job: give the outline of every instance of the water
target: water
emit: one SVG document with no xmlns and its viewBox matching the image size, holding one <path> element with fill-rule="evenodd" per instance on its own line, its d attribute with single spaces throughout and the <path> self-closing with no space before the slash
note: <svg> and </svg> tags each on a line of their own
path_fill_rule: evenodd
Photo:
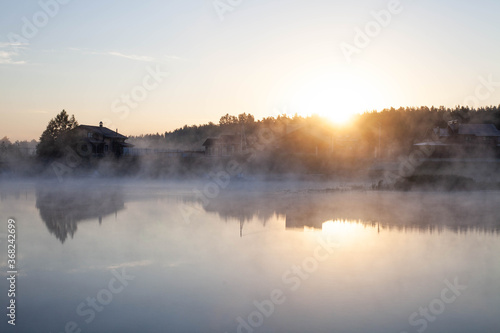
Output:
<svg viewBox="0 0 500 333">
<path fill-rule="evenodd" d="M 274 184 L 263 187 L 240 183 L 210 194 L 210 198 L 193 195 L 193 188 L 203 191 L 204 183 L 81 183 L 0 184 L 0 213 L 2 240 L 0 258 L 2 279 L 0 286 L 3 311 L 7 314 L 7 219 L 13 216 L 17 226 L 16 332 L 186 332 L 498 332 L 500 328 L 500 251 L 499 192 L 445 193 L 411 193 L 319 190 L 325 184 Z M 3 314 L 2 332 L 13 331 Z"/>
</svg>

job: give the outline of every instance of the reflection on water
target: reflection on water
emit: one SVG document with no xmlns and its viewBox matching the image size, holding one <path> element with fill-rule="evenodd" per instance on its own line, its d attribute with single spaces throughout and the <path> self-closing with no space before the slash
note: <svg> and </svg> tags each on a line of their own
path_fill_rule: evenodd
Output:
<svg viewBox="0 0 500 333">
<path fill-rule="evenodd" d="M 124 208 L 124 200 L 122 192 L 119 187 L 92 186 L 85 186 L 82 188 L 75 188 L 62 185 L 48 188 L 40 186 L 36 189 L 36 208 L 38 208 L 41 218 L 46 225 L 50 233 L 54 234 L 57 239 L 64 243 L 68 236 L 73 237 L 77 229 L 77 224 L 85 221 L 98 220 L 100 225 L 102 222 L 102 218 L 111 214 L 115 214 Z"/>
<path fill-rule="evenodd" d="M 323 222 L 332 220 L 355 221 L 368 225 L 391 229 L 437 232 L 447 229 L 459 232 L 466 232 L 470 230 L 478 230 L 488 232 L 500 232 L 500 221 L 497 217 L 500 213 L 500 200 L 497 195 L 491 192 L 455 193 L 407 193 L 383 192 L 313 193 L 299 193 L 275 193 L 266 195 L 242 193 L 227 193 L 211 200 L 204 208 L 208 212 L 218 213 L 224 219 L 238 219 L 242 225 L 245 221 L 250 221 L 256 218 L 265 222 L 274 215 L 283 216 L 286 221 L 286 229 L 301 229 L 305 227 L 323 229 Z M 196 197 L 189 197 L 186 201 L 197 202 Z"/>
<path fill-rule="evenodd" d="M 21 332 L 64 332 L 68 322 L 74 322 L 82 332 L 290 332 L 413 333 L 425 326 L 418 309 L 439 304 L 443 290 L 456 280 L 468 288 L 442 311 L 434 309 L 436 319 L 425 322 L 427 333 L 497 332 L 500 325 L 500 265 L 498 259 L 500 245 L 498 213 L 500 197 L 498 192 L 444 193 L 341 192 L 226 190 L 204 203 L 194 195 L 190 185 L 144 183 L 127 184 L 61 184 L 0 188 L 0 221 L 15 217 L 18 225 L 19 269 L 19 319 L 16 328 Z M 276 289 L 284 293 L 270 315 L 262 307 Z M 0 253 L 0 272 L 7 272 L 5 251 Z M 116 282 L 116 273 L 131 277 L 122 284 Z M 95 299 L 101 311 L 94 310 L 87 302 Z M 1 278 L 0 290 L 8 290 L 7 279 Z M 4 320 L 0 325 L 1 332 L 10 330 Z M 0 234 L 7 234 L 4 222 L 0 227 Z"/>
<path fill-rule="evenodd" d="M 461 232 L 476 230 L 499 233 L 500 229 L 500 220 L 496 218 L 500 212 L 500 201 L 489 192 L 457 193 L 405 193 L 381 192 L 315 193 L 271 193 L 263 194 L 237 191 L 222 194 L 208 202 L 203 208 L 207 213 L 216 213 L 225 220 L 234 219 L 240 222 L 240 236 L 244 235 L 244 223 L 255 219 L 260 220 L 265 227 L 267 221 L 276 216 L 284 217 L 286 229 L 299 229 L 308 228 L 323 229 L 325 221 L 350 221 L 376 227 L 380 230 L 390 229 L 440 232 L 445 229 Z M 97 220 L 101 223 L 103 217 L 116 213 L 125 208 L 125 200 L 122 187 L 116 186 L 91 186 L 74 188 L 62 185 L 54 187 L 39 186 L 36 191 L 36 206 L 49 231 L 64 244 L 68 236 L 73 237 L 79 222 Z M 184 202 L 188 205 L 199 203 L 197 196 L 183 195 Z M 160 196 L 167 194 L 161 192 L 151 196 Z M 15 198 L 22 197 L 18 191 Z"/>
</svg>

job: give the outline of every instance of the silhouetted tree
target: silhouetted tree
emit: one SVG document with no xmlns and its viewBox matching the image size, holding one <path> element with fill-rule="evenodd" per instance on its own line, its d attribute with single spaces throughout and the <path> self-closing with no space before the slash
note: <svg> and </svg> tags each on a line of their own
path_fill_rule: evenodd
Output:
<svg viewBox="0 0 500 333">
<path fill-rule="evenodd" d="M 241 124 L 250 124 L 254 123 L 254 116 L 250 114 L 243 113 L 238 115 L 238 122 Z"/>
<path fill-rule="evenodd" d="M 78 124 L 73 114 L 71 118 L 64 109 L 56 117 L 50 120 L 45 131 L 41 135 L 39 144 L 37 146 L 37 156 L 41 158 L 56 158 L 62 156 L 62 138 L 64 134 L 78 126 Z"/>
<path fill-rule="evenodd" d="M 220 118 L 219 125 L 224 126 L 222 125 L 226 125 L 237 124 L 238 122 L 238 117 L 227 114 Z"/>
<path fill-rule="evenodd" d="M 9 139 L 9 138 L 5 136 L 5 137 L 0 140 L 0 153 L 4 153 L 9 149 L 12 144 Z"/>
<path fill-rule="evenodd" d="M 347 126 L 333 126 L 325 119 L 318 117 L 310 117 L 279 115 L 275 117 L 266 117 L 256 121 L 253 115 L 244 113 L 237 116 L 226 114 L 220 118 L 219 124 L 210 123 L 202 125 L 185 126 L 162 134 L 144 135 L 130 139 L 137 146 L 155 148 L 182 149 L 196 150 L 201 149 L 203 143 L 207 138 L 219 136 L 223 134 L 237 134 L 244 133 L 250 148 L 252 144 L 259 145 L 260 141 L 271 135 L 273 139 L 279 141 L 287 133 L 307 126 L 311 131 L 324 127 L 326 132 L 331 133 L 337 139 L 334 150 L 335 162 L 346 158 L 347 152 L 352 159 L 365 160 L 373 159 L 380 143 L 380 151 L 377 155 L 383 158 L 396 159 L 400 156 L 404 156 L 410 153 L 416 143 L 432 138 L 433 128 L 437 127 L 446 128 L 447 121 L 456 119 L 461 122 L 474 124 L 485 123 L 493 124 L 500 129 L 500 105 L 474 109 L 469 107 L 457 106 L 453 108 L 431 106 L 390 108 L 379 111 L 366 112 L 357 116 L 352 123 Z M 342 153 L 342 143 L 351 141 L 356 142 L 355 147 L 349 148 Z M 296 153 L 292 144 L 288 150 L 281 145 L 279 152 L 292 154 Z M 274 143 L 267 140 L 264 147 L 274 147 Z M 287 163 L 279 160 L 275 163 L 282 165 Z"/>
</svg>

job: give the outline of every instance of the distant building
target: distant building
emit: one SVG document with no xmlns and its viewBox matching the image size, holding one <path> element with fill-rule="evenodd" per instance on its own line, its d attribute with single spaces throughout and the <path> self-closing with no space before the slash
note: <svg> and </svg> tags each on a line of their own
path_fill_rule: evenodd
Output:
<svg viewBox="0 0 500 333">
<path fill-rule="evenodd" d="M 461 124 L 457 120 L 453 121 L 449 121 L 446 129 L 436 127 L 435 132 L 443 142 L 451 144 L 455 143 L 464 144 L 479 144 L 483 145 L 486 144 L 495 146 L 499 144 L 500 132 L 493 124 Z"/>
<path fill-rule="evenodd" d="M 104 127 L 102 122 L 100 122 L 99 126 L 81 125 L 72 130 L 71 133 L 78 142 L 78 149 L 84 153 L 91 150 L 91 156 L 99 157 L 112 156 L 116 156 L 118 157 L 124 155 L 129 147 L 133 147 L 133 145 L 126 143 L 127 137 L 118 133 L 118 131 L 114 131 Z"/>
<path fill-rule="evenodd" d="M 246 146 L 246 142 L 242 135 L 222 135 L 216 138 L 207 138 L 203 144 L 205 148 L 205 154 L 208 156 L 231 156 L 242 153 Z"/>
<path fill-rule="evenodd" d="M 436 128 L 433 130 L 436 140 L 427 142 L 418 143 L 414 146 L 435 146 L 435 157 L 452 157 L 458 154 L 462 154 L 462 157 L 473 156 L 497 153 L 500 146 L 500 131 L 492 124 L 460 124 L 457 120 L 449 121 L 446 128 Z"/>
</svg>

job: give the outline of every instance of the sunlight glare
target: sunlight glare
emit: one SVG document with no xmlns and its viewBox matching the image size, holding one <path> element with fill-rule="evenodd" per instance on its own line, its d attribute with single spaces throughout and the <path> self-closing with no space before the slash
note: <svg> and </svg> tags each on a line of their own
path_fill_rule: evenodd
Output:
<svg viewBox="0 0 500 333">
<path fill-rule="evenodd" d="M 309 79 L 299 90 L 295 98 L 295 107 L 303 114 L 308 116 L 315 114 L 324 117 L 337 124 L 346 124 L 354 115 L 380 108 L 383 108 L 382 98 L 376 86 L 363 79 L 358 75 L 337 71 L 330 71 L 321 74 Z"/>
<path fill-rule="evenodd" d="M 345 244 L 346 243 L 357 242 L 361 238 L 365 237 L 371 232 L 366 229 L 364 225 L 354 220 L 331 220 L 322 223 L 322 228 L 321 232 L 327 234 L 334 235 Z"/>
</svg>

